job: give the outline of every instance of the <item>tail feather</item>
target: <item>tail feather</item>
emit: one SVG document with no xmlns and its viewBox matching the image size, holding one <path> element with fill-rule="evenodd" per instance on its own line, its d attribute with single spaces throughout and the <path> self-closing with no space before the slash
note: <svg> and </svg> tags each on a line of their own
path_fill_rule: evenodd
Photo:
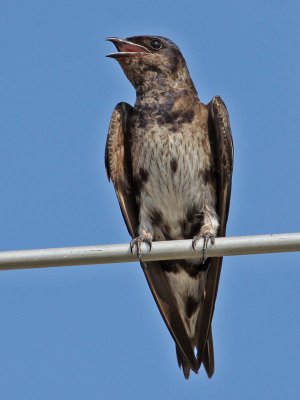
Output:
<svg viewBox="0 0 300 400">
<path fill-rule="evenodd" d="M 204 302 L 200 301 L 199 308 L 195 308 L 195 299 L 191 303 L 191 295 L 178 297 L 178 290 L 171 289 L 169 273 L 164 271 L 160 262 L 147 262 L 147 264 L 142 262 L 141 264 L 151 291 L 163 318 L 176 344 L 176 349 L 178 364 L 183 371 L 184 377 L 188 380 L 191 370 L 197 374 L 202 362 L 209 378 L 213 375 L 214 369 L 213 343 L 210 325 L 211 321 L 211 314 L 207 317 L 204 312 L 206 296 L 204 298 Z M 203 326 L 203 323 L 208 325 Z M 197 350 L 196 355 L 194 350 Z"/>
<path fill-rule="evenodd" d="M 206 343 L 205 350 L 203 354 L 203 357 L 202 362 L 209 378 L 211 378 L 214 372 L 214 351 L 213 342 L 212 331 L 210 327 L 209 335 Z"/>
<path fill-rule="evenodd" d="M 214 355 L 213 340 L 211 328 L 209 334 L 209 335 L 206 343 L 204 352 L 203 353 L 203 359 L 198 359 L 198 366 L 196 370 L 193 371 L 197 374 L 203 362 L 203 364 L 208 377 L 211 378 L 214 372 Z M 178 364 L 179 368 L 182 368 L 185 379 L 189 379 L 190 373 L 190 367 L 182 353 L 178 345 L 176 343 L 176 352 Z"/>
<path fill-rule="evenodd" d="M 190 373 L 190 368 L 182 354 L 182 353 L 178 345 L 176 343 L 176 352 L 178 364 L 179 368 L 182 368 L 185 379 L 189 379 Z"/>
</svg>

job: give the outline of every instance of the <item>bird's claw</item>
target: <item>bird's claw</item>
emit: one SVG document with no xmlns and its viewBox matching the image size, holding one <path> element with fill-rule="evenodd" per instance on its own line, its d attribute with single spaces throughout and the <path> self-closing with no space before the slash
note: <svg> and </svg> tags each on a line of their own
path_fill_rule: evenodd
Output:
<svg viewBox="0 0 300 400">
<path fill-rule="evenodd" d="M 151 251 L 152 247 L 152 239 L 149 237 L 140 235 L 140 236 L 137 237 L 131 240 L 130 244 L 130 248 L 131 254 L 134 254 L 134 249 L 136 246 L 136 253 L 139 260 L 141 261 L 141 244 L 143 243 L 147 243 L 149 247 L 149 252 Z"/>
<path fill-rule="evenodd" d="M 204 264 L 207 258 L 206 255 L 208 243 L 210 241 L 213 246 L 215 243 L 215 235 L 213 234 L 205 234 L 207 235 L 203 235 L 195 236 L 192 241 L 192 247 L 194 251 L 197 251 L 196 246 L 198 241 L 202 239 L 203 239 L 202 254 L 201 260 L 201 264 Z"/>
</svg>

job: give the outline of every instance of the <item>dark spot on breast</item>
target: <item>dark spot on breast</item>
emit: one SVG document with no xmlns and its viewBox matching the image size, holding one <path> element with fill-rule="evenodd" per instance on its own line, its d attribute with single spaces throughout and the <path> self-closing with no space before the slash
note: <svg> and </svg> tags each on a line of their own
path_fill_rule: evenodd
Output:
<svg viewBox="0 0 300 400">
<path fill-rule="evenodd" d="M 160 226 L 163 220 L 162 215 L 162 213 L 158 210 L 155 209 L 150 212 L 150 218 L 153 225 Z"/>
<path fill-rule="evenodd" d="M 173 158 L 170 163 L 170 166 L 173 173 L 175 174 L 177 170 L 178 165 L 177 160 Z"/>
<path fill-rule="evenodd" d="M 205 184 L 212 184 L 214 181 L 214 173 L 212 169 L 207 169 L 201 173 L 200 171 L 200 177 L 201 175 L 204 183 Z"/>
<path fill-rule="evenodd" d="M 162 269 L 166 272 L 170 273 L 171 272 L 175 274 L 178 273 L 179 270 L 177 262 L 179 260 L 173 260 L 171 261 L 161 261 L 160 263 L 162 267 Z"/>
<path fill-rule="evenodd" d="M 195 113 L 193 109 L 188 109 L 190 110 L 187 110 L 181 114 L 180 122 L 183 123 L 188 123 L 192 122 Z"/>
<path fill-rule="evenodd" d="M 189 222 L 193 222 L 195 218 L 196 214 L 196 212 L 195 208 L 190 208 L 187 213 L 187 221 Z"/>
<path fill-rule="evenodd" d="M 170 128 L 171 131 L 176 132 L 182 124 L 187 123 L 191 123 L 194 117 L 195 113 L 193 109 L 183 110 L 177 110 L 173 111 L 172 108 L 174 103 L 170 103 L 172 104 L 167 104 L 164 108 L 159 110 L 159 112 L 156 117 L 156 122 L 157 120 L 158 125 L 162 125 L 166 124 L 171 125 Z"/>
<path fill-rule="evenodd" d="M 166 272 L 171 272 L 175 274 L 182 270 L 186 271 L 187 274 L 192 278 L 193 278 L 197 279 L 198 275 L 209 267 L 210 259 L 207 259 L 204 264 L 198 263 L 200 264 L 196 264 L 192 263 L 188 260 L 181 260 L 161 261 L 160 263 L 162 267 L 162 269 Z"/>
<path fill-rule="evenodd" d="M 147 120 L 148 119 L 144 118 L 143 114 L 141 114 L 138 120 L 138 124 L 139 128 L 145 128 L 147 125 Z"/>
<path fill-rule="evenodd" d="M 174 124 L 170 126 L 169 131 L 173 133 L 181 132 L 178 125 L 176 124 Z"/>
<path fill-rule="evenodd" d="M 207 258 L 203 264 L 200 263 L 196 264 L 193 262 L 192 264 L 190 260 L 180 260 L 160 261 L 160 264 L 164 272 L 171 272 L 174 274 L 178 273 L 180 270 L 184 270 L 191 278 L 197 279 L 202 272 L 206 271 L 210 264 L 210 258 Z M 188 317 L 194 313 L 193 307 L 196 307 L 197 304 L 193 305 L 192 297 L 189 301 L 187 297 L 186 314 Z"/>
<path fill-rule="evenodd" d="M 141 192 L 143 188 L 143 183 L 140 176 L 138 175 L 139 176 L 135 176 L 133 180 L 134 186 L 134 191 L 136 196 L 139 197 L 140 197 Z"/>
<path fill-rule="evenodd" d="M 139 174 L 141 179 L 144 183 L 148 181 L 148 176 L 149 178 L 148 170 L 147 172 L 144 168 L 140 168 L 139 170 Z"/>
<path fill-rule="evenodd" d="M 193 222 L 189 222 L 186 220 L 182 221 L 178 221 L 179 224 L 181 228 L 181 233 L 183 238 L 186 239 L 190 239 L 194 237 L 195 235 L 199 233 L 201 225 L 200 222 L 195 219 L 195 221 Z"/>
<path fill-rule="evenodd" d="M 199 262 L 199 264 L 189 264 L 184 267 L 186 268 L 184 268 L 189 275 L 191 277 L 196 279 L 200 273 L 206 270 L 208 266 L 206 266 L 207 261 L 209 264 L 210 260 L 211 259 L 207 259 L 205 262 L 205 266 Z"/>
<path fill-rule="evenodd" d="M 199 234 L 199 232 L 203 223 L 201 222 L 203 221 L 198 221 L 196 220 L 191 226 L 189 231 L 185 233 L 184 239 L 188 239 L 192 238 L 198 234 Z"/>
<path fill-rule="evenodd" d="M 185 313 L 188 318 L 192 318 L 190 317 L 195 313 L 197 309 L 199 304 L 198 303 L 192 296 L 188 296 L 186 300 L 185 307 Z"/>
<path fill-rule="evenodd" d="M 136 122 L 137 127 L 141 128 L 145 128 L 149 125 L 153 125 L 153 118 L 155 115 L 157 111 L 157 105 L 155 104 L 145 104 L 138 106 L 135 107 L 133 112 L 134 118 L 132 124 L 134 125 Z"/>
<path fill-rule="evenodd" d="M 159 125 L 168 124 L 172 124 L 176 121 L 175 120 L 172 115 L 172 114 L 163 110 L 161 114 L 157 116 L 156 120 L 158 124 Z"/>
<path fill-rule="evenodd" d="M 204 221 L 204 216 L 203 212 L 198 212 L 194 207 L 187 212 L 186 221 L 182 221 L 182 232 L 184 239 L 188 239 L 192 238 L 198 234 Z"/>
</svg>

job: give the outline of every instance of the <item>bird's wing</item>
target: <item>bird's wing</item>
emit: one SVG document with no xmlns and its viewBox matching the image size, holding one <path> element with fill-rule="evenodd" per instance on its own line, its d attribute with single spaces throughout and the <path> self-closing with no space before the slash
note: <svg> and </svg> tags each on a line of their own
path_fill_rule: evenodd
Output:
<svg viewBox="0 0 300 400">
<path fill-rule="evenodd" d="M 129 104 L 123 103 L 119 103 L 114 110 L 111 119 L 107 138 L 105 156 L 105 162 L 108 178 L 112 180 L 123 216 L 130 234 L 133 237 L 137 236 L 139 214 L 134 191 L 134 185 L 132 173 L 130 151 L 130 132 L 127 124 L 132 108 Z M 170 289 L 167 279 L 160 262 L 149 262 L 145 263 L 141 262 L 144 273 L 151 291 L 163 318 L 173 338 L 177 344 L 191 369 L 197 372 L 197 364 L 192 347 L 176 305 L 176 300 Z"/>
<path fill-rule="evenodd" d="M 232 135 L 228 112 L 226 106 L 221 97 L 217 96 L 211 101 L 210 114 L 214 128 L 213 146 L 218 179 L 217 182 L 217 211 L 220 225 L 218 233 L 219 236 L 225 236 L 226 230 L 226 225 L 228 217 L 230 201 L 233 167 L 234 151 Z"/>
<path fill-rule="evenodd" d="M 111 117 L 107 138 L 105 152 L 105 163 L 108 179 L 112 180 L 124 219 L 130 234 L 133 238 L 137 234 L 138 224 L 138 210 L 135 199 L 134 189 L 132 176 L 129 144 L 130 137 L 126 134 L 128 119 L 133 107 L 125 102 L 122 102 L 117 105 L 114 110 Z"/>
<path fill-rule="evenodd" d="M 209 105 L 209 133 L 212 152 L 217 178 L 217 213 L 219 220 L 218 236 L 225 236 L 230 200 L 233 165 L 233 153 L 234 153 L 232 136 L 228 112 L 226 107 L 221 97 L 217 96 L 212 99 Z M 206 293 L 200 320 L 198 325 L 199 333 L 198 350 L 198 367 L 202 361 L 209 377 L 214 373 L 214 364 L 211 329 L 211 321 L 213 315 L 222 263 L 222 258 L 212 258 L 210 264 L 207 275 L 205 291 Z"/>
</svg>

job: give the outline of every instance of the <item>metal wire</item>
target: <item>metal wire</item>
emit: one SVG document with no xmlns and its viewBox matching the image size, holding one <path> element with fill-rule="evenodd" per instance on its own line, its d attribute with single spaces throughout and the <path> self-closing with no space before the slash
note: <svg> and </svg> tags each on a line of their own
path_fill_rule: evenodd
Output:
<svg viewBox="0 0 300 400">
<path fill-rule="evenodd" d="M 94 264 L 103 264 L 138 261 L 136 255 L 131 255 L 129 244 L 120 244 L 89 246 L 44 249 L 9 251 L 0 252 L 0 270 L 25 269 L 64 266 L 70 266 Z M 236 237 L 216 238 L 214 245 L 208 244 L 206 255 L 208 257 L 213 257 L 284 252 L 289 252 L 300 251 L 300 233 L 287 233 L 285 234 L 274 234 Z M 146 245 L 142 243 L 142 261 L 195 258 L 199 258 L 201 254 L 203 243 L 202 241 L 197 242 L 199 251 L 192 250 L 192 240 L 176 240 L 170 241 L 153 242 L 151 253 Z"/>
</svg>

